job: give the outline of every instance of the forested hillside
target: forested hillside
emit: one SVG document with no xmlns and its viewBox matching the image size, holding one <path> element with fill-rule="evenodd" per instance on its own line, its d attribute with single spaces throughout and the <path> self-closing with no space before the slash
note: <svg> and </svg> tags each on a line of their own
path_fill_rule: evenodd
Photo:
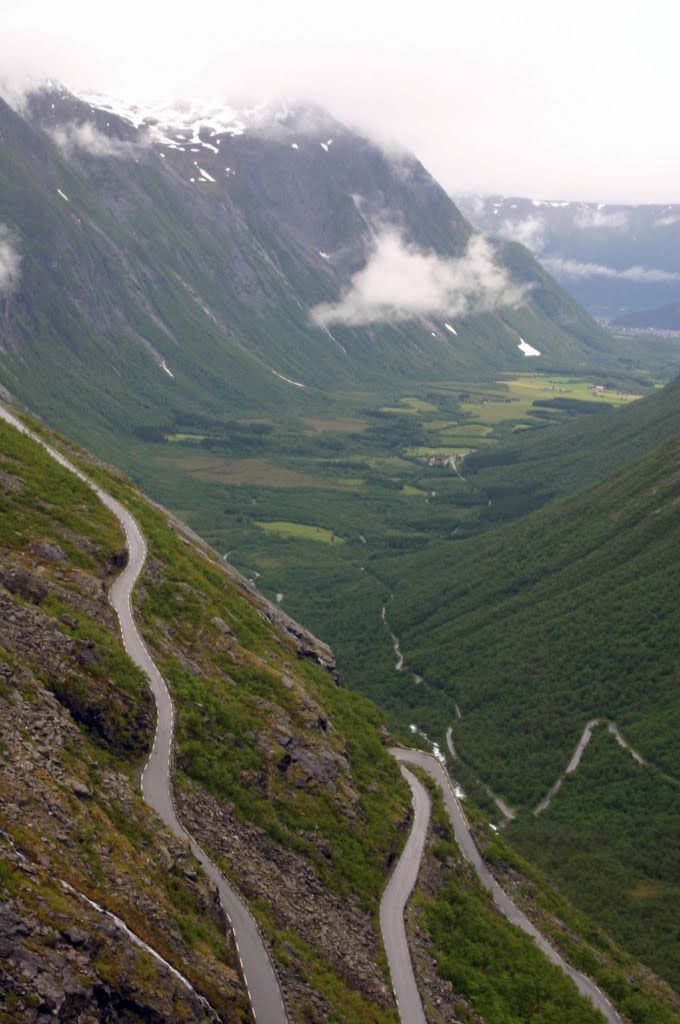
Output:
<svg viewBox="0 0 680 1024">
<path fill-rule="evenodd" d="M 674 737 L 678 675 L 673 642 L 680 582 L 674 551 L 680 528 L 680 474 L 678 441 L 674 438 L 628 469 L 584 493 L 549 506 L 504 529 L 498 529 L 462 545 L 452 541 L 383 565 L 396 590 L 390 616 L 416 667 L 425 671 L 429 686 L 439 687 L 465 710 L 460 743 L 474 736 L 475 760 L 482 757 L 514 799 L 529 805 L 562 762 L 560 747 L 566 752 L 585 722 L 583 715 L 601 714 L 623 720 L 633 742 L 643 747 L 660 767 L 680 774 Z M 433 713 L 442 724 L 448 720 L 451 704 Z M 553 736 L 552 753 L 545 751 L 545 738 Z M 497 709 L 515 707 L 510 719 Z"/>
<path fill-rule="evenodd" d="M 390 696 L 404 721 L 412 720 L 438 738 L 452 725 L 456 751 L 494 790 L 525 815 L 516 827 L 524 848 L 548 865 L 554 877 L 571 880 L 572 898 L 603 914 L 614 933 L 677 981 L 677 937 L 670 908 L 677 899 L 677 864 L 680 776 L 677 739 L 680 680 L 675 642 L 679 631 L 680 576 L 676 554 L 680 537 L 680 447 L 676 436 L 606 482 L 470 541 L 438 543 L 424 552 L 384 562 L 381 568 L 395 590 L 389 616 L 408 662 L 426 681 L 415 686 L 410 675 Z M 565 769 L 588 720 L 612 722 L 644 763 L 635 764 L 605 728 L 583 755 L 583 764 L 539 819 L 528 817 Z M 575 844 L 583 841 L 583 876 L 601 880 L 593 888 L 569 874 Z M 630 859 L 630 837 L 635 835 L 639 853 Z M 644 785 L 645 800 L 636 798 Z"/>
</svg>

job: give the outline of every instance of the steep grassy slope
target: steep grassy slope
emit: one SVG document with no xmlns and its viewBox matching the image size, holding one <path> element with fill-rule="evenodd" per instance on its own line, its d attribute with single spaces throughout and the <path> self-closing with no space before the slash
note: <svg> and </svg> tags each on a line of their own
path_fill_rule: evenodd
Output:
<svg viewBox="0 0 680 1024">
<path fill-rule="evenodd" d="M 673 550 L 677 542 L 680 483 L 677 440 L 671 440 L 626 471 L 576 497 L 549 506 L 504 529 L 494 531 L 465 544 L 448 543 L 386 567 L 397 586 L 407 578 L 411 586 L 398 589 L 391 614 L 396 629 L 417 665 L 427 669 L 428 683 L 458 697 L 466 714 L 460 740 L 471 730 L 473 713 L 481 721 L 496 715 L 497 726 L 485 730 L 484 751 L 515 799 L 528 804 L 539 795 L 543 781 L 556 773 L 584 715 L 599 714 L 615 718 L 658 766 L 680 774 L 673 734 L 676 726 L 673 696 L 678 682 L 672 639 L 677 620 L 676 593 L 679 581 Z M 504 721 L 493 709 L 513 704 L 513 718 Z M 531 683 L 531 701 L 521 697 Z M 490 752 L 498 741 L 498 758 Z M 450 709 L 442 708 L 442 722 Z M 554 740 L 546 751 L 546 737 Z"/>
<path fill-rule="evenodd" d="M 589 744 L 578 770 L 568 777 L 548 810 L 537 817 L 527 816 L 511 828 L 510 839 L 558 882 L 563 892 L 601 922 L 607 931 L 670 980 L 677 989 L 680 985 L 677 966 L 680 961 L 680 941 L 677 928 L 677 909 L 680 896 L 680 861 L 677 823 L 680 818 L 680 786 L 652 769 L 639 766 L 627 752 L 618 747 L 605 728 L 598 729 Z"/>
<path fill-rule="evenodd" d="M 382 566 L 396 592 L 389 616 L 407 658 L 427 682 L 415 687 L 408 679 L 392 697 L 401 714 L 439 736 L 452 723 L 457 752 L 509 803 L 529 813 L 565 768 L 585 724 L 590 718 L 614 719 L 624 737 L 648 763 L 635 769 L 649 796 L 652 819 L 635 795 L 635 773 L 625 772 L 618 745 L 609 737 L 607 779 L 617 786 L 618 821 L 607 844 L 588 837 L 593 822 L 593 802 L 577 801 L 572 782 L 561 829 L 557 822 L 561 793 L 537 827 L 528 820 L 522 828 L 523 848 L 548 854 L 540 832 L 554 828 L 550 864 L 557 877 L 566 877 L 577 834 L 591 851 L 581 860 L 598 879 L 614 933 L 677 982 L 674 932 L 666 927 L 662 900 L 650 899 L 644 915 L 636 913 L 617 880 L 635 874 L 641 892 L 656 879 L 654 893 L 677 893 L 678 878 L 669 856 L 678 843 L 677 816 L 666 812 L 676 803 L 680 765 L 678 758 L 678 670 L 676 646 L 680 581 L 676 555 L 680 525 L 679 441 L 673 439 L 613 478 L 585 492 L 534 513 L 519 522 L 464 543 L 450 542 Z M 624 834 L 646 836 L 635 862 L 629 860 Z M 586 903 L 587 884 L 570 888 L 575 899 Z M 659 875 L 660 859 L 669 870 Z M 630 913 L 624 928 L 624 904 Z M 463 717 L 455 720 L 457 702 Z"/>
<path fill-rule="evenodd" d="M 4 754 L 0 781 L 3 839 L 3 924 L 26 938 L 26 958 L 35 955 L 42 988 L 21 980 L 21 961 L 13 961 L 3 979 L 11 1021 L 27 1019 L 37 990 L 51 1008 L 108 998 L 112 1006 L 127 1006 L 128 1021 L 148 1003 L 160 1019 L 204 1019 L 201 1002 L 97 913 L 82 912 L 83 898 L 63 891 L 60 879 L 115 913 L 190 979 L 228 1021 L 247 1017 L 247 1003 L 213 899 L 185 848 L 165 834 L 138 797 L 136 782 L 153 731 L 153 709 L 146 683 L 123 652 L 105 592 L 119 565 L 122 537 L 88 489 L 59 467 L 33 443 L 3 424 L 0 432 L 1 546 L 0 625 Z M 395 766 L 382 747 L 377 709 L 339 687 L 320 662 L 331 668 L 328 651 L 270 606 L 125 481 L 73 450 L 68 453 L 134 510 L 147 534 L 150 555 L 137 597 L 146 637 L 171 684 L 178 717 L 177 768 L 178 804 L 181 815 L 251 902 L 276 959 L 294 1020 L 394 1021 L 390 988 L 384 975 L 374 913 L 408 803 Z M 65 934 L 55 959 L 39 952 L 54 943 L 55 928 Z M 63 957 L 74 962 L 75 980 L 63 976 Z M 324 920 L 335 921 L 335 929 L 318 930 Z M 78 934 L 67 932 L 81 918 Z"/>
<path fill-rule="evenodd" d="M 205 1021 L 213 1018 L 194 992 L 84 899 L 89 896 L 114 913 L 196 987 L 225 1021 L 247 1021 L 249 1003 L 238 973 L 238 964 L 213 895 L 184 845 L 165 832 L 142 802 L 134 777 L 153 735 L 153 707 L 145 680 L 128 660 L 117 639 L 115 623 L 103 589 L 113 579 L 123 540 L 116 525 L 84 486 L 68 476 L 31 443 L 3 424 L 0 428 L 0 796 L 0 1020 L 9 1024 L 35 1020 L 38 1013 L 71 1020 L 162 1020 Z"/>
<path fill-rule="evenodd" d="M 247 1020 L 247 1003 L 213 897 L 185 847 L 166 834 L 138 796 L 137 781 L 153 732 L 153 709 L 145 681 L 121 649 L 106 591 L 123 561 L 119 530 L 86 487 L 55 465 L 41 449 L 3 424 L 0 428 L 0 681 L 2 764 L 0 771 L 0 950 L 14 950 L 1 960 L 0 1021 L 28 1021 L 36 1006 L 77 1021 L 204 1020 L 208 1012 L 200 993 L 225 1021 Z M 241 889 L 258 917 L 279 969 L 293 1021 L 386 1022 L 396 1020 L 376 929 L 377 900 L 406 822 L 406 796 L 381 742 L 380 715 L 367 701 L 335 685 L 329 651 L 231 572 L 185 528 L 149 502 L 124 478 L 50 435 L 50 439 L 134 511 L 149 541 L 149 560 L 135 600 L 144 635 L 172 688 L 178 718 L 176 792 L 179 815 Z M 512 1013 L 517 1020 L 554 1020 L 554 1007 L 570 1005 L 584 1022 L 593 1016 L 558 973 L 501 922 L 436 824 L 444 894 L 426 887 L 427 917 L 412 936 L 432 1024 Z M 632 986 L 642 988 L 632 1022 L 671 1022 L 663 987 L 601 937 L 589 936 L 603 984 L 630 1008 Z M 476 929 L 475 947 L 467 947 L 464 969 L 451 970 L 450 931 L 438 921 L 464 908 L 458 927 Z M 195 986 L 194 992 L 84 898 L 111 910 Z M 561 903 L 559 917 L 569 919 L 570 957 L 591 927 Z M 510 983 L 506 969 L 520 951 L 522 981 Z"/>
</svg>

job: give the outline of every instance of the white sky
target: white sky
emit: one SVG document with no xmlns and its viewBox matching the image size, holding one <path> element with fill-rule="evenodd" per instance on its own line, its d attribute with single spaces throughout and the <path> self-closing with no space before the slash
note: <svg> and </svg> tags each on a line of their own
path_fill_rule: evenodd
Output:
<svg viewBox="0 0 680 1024">
<path fill-rule="evenodd" d="M 680 5 L 673 0 L 443 0 L 388 0 L 344 0 L 339 5 L 317 0 L 203 0 L 179 3 L 169 0 L 0 0 L 0 68 L 11 77 L 52 75 L 73 88 L 94 88 L 140 99 L 211 96 L 228 99 L 311 98 L 371 134 L 412 149 L 448 190 L 492 191 L 546 198 L 592 199 L 613 202 L 680 202 L 680 60 Z"/>
</svg>

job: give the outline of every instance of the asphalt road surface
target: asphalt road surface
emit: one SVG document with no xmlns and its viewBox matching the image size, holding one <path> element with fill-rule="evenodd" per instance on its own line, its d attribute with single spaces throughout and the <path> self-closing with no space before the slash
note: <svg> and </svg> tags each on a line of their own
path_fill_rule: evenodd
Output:
<svg viewBox="0 0 680 1024">
<path fill-rule="evenodd" d="M 606 996 L 591 979 L 572 968 L 539 932 L 518 907 L 512 902 L 493 877 L 483 860 L 474 842 L 463 811 L 456 797 L 448 774 L 440 762 L 430 754 L 406 748 L 391 748 L 391 752 L 401 764 L 412 764 L 423 768 L 441 788 L 445 804 L 459 849 L 474 868 L 484 888 L 490 892 L 498 908 L 509 921 L 531 936 L 542 951 L 555 964 L 574 982 L 580 992 L 590 1000 L 610 1024 L 623 1024 L 622 1020 Z M 412 1024 L 411 1018 L 402 1017 L 402 1024 Z M 413 1018 L 413 1024 L 417 1024 L 417 1018 Z"/>
<path fill-rule="evenodd" d="M 173 704 L 166 684 L 149 653 L 137 629 L 132 613 L 131 593 L 143 567 L 147 551 L 144 537 L 134 518 L 121 503 L 104 491 L 58 452 L 37 436 L 0 404 L 0 418 L 37 442 L 60 464 L 92 488 L 100 500 L 117 518 L 125 532 L 129 556 L 126 567 L 113 584 L 110 593 L 111 604 L 118 615 L 123 643 L 129 656 L 148 676 L 157 707 L 157 724 L 153 747 L 142 775 L 142 789 L 145 800 L 177 836 L 189 842 L 193 853 L 217 888 L 222 905 L 232 927 L 254 1018 L 258 1024 L 288 1024 L 284 1000 L 272 963 L 254 920 L 241 899 L 200 847 L 179 823 L 175 811 L 172 793 L 172 760 L 174 717 Z"/>
<path fill-rule="evenodd" d="M 413 800 L 414 818 L 410 834 L 400 858 L 393 872 L 383 895 L 380 908 L 380 925 L 395 996 L 402 1024 L 427 1024 L 420 996 L 415 979 L 406 934 L 404 918 L 405 907 L 416 881 L 429 826 L 431 803 L 430 798 L 422 783 L 402 766 L 402 774 L 411 787 Z"/>
</svg>

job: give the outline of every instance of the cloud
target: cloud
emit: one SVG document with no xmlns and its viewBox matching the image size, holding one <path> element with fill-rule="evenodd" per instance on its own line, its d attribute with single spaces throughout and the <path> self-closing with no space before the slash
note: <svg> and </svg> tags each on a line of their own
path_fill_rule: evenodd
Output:
<svg viewBox="0 0 680 1024">
<path fill-rule="evenodd" d="M 680 280 L 680 273 L 639 266 L 633 266 L 623 269 L 619 269 L 599 264 L 579 261 L 557 257 L 549 257 L 542 260 L 543 265 L 557 276 L 575 278 L 585 278 L 598 277 L 652 283 L 674 281 Z"/>
<path fill-rule="evenodd" d="M 626 213 L 622 211 L 607 213 L 598 208 L 587 207 L 580 210 L 576 217 L 574 222 L 576 227 L 584 230 L 597 229 L 622 229 L 628 226 L 628 218 Z"/>
<path fill-rule="evenodd" d="M 525 246 L 534 252 L 539 252 L 543 249 L 545 242 L 545 225 L 539 217 L 531 216 L 523 220 L 504 220 L 497 229 L 498 234 L 502 237 L 521 244 Z"/>
<path fill-rule="evenodd" d="M 0 223 L 0 297 L 8 295 L 17 288 L 21 275 L 21 264 L 22 258 L 17 247 L 17 235 L 4 224 Z"/>
<path fill-rule="evenodd" d="M 654 223 L 654 227 L 666 227 L 674 225 L 677 223 L 680 223 L 680 215 L 668 215 L 658 219 Z"/>
<path fill-rule="evenodd" d="M 83 151 L 94 157 L 130 158 L 138 147 L 138 145 L 107 136 L 90 123 L 77 124 L 73 122 L 64 126 L 60 126 L 51 133 L 56 145 L 68 156 L 76 150 Z"/>
<path fill-rule="evenodd" d="M 354 326 L 383 321 L 405 320 L 428 314 L 455 316 L 491 311 L 501 306 L 518 306 L 527 289 L 513 284 L 505 270 L 494 262 L 494 250 L 482 235 L 471 236 L 465 255 L 458 259 L 443 259 L 432 251 L 422 250 L 404 240 L 395 227 L 384 227 L 376 235 L 365 267 L 353 276 L 349 287 L 338 303 L 324 303 L 311 310 L 312 321 L 322 326 L 338 323 Z"/>
</svg>

